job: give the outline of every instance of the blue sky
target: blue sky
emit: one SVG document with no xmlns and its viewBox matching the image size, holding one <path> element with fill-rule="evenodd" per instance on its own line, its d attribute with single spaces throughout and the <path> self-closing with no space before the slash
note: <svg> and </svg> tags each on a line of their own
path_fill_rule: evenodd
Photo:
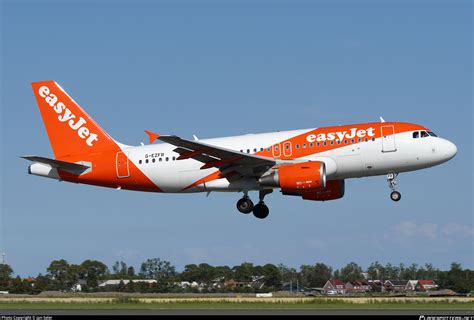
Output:
<svg viewBox="0 0 474 320">
<path fill-rule="evenodd" d="M 283 263 L 293 267 L 322 261 L 338 269 L 353 260 L 366 268 L 373 261 L 423 264 L 427 262 L 446 269 L 453 260 L 474 268 L 472 133 L 472 2 L 435 2 L 320 2 L 184 2 L 88 2 L 2 1 L 1 6 L 1 186 L 0 247 L 17 274 L 25 276 L 43 273 L 51 260 L 63 258 L 75 264 L 92 257 L 110 265 L 119 259 L 137 267 L 147 258 L 158 257 L 172 261 L 179 270 L 188 263 L 237 264 L 246 261 L 257 263 Z M 272 212 L 265 221 L 237 213 L 235 206 L 239 194 L 168 195 L 121 191 L 64 183 L 27 175 L 28 163 L 18 157 L 27 154 L 53 156 L 30 86 L 32 80 L 57 80 L 116 140 L 133 145 L 147 140 L 143 130 L 203 138 L 374 121 L 381 115 L 387 120 L 424 124 L 441 136 L 456 143 L 459 153 L 452 161 L 434 168 L 400 175 L 398 187 L 404 198 L 398 203 L 391 202 L 385 177 L 348 180 L 345 198 L 322 204 L 274 193 L 265 199 Z"/>
</svg>

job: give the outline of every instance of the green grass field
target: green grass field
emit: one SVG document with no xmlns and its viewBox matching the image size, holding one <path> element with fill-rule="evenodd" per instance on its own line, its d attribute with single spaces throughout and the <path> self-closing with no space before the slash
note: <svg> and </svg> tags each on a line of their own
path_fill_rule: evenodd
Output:
<svg viewBox="0 0 474 320">
<path fill-rule="evenodd" d="M 0 302 L 0 310 L 18 310 L 35 309 L 39 310 L 43 309 L 54 310 L 87 310 L 128 309 L 132 310 L 161 309 L 165 310 L 194 309 L 208 310 L 215 309 L 246 309 L 250 310 L 263 309 L 301 309 L 330 310 L 341 309 L 348 310 L 352 309 L 357 310 L 454 310 L 474 310 L 474 303 L 472 300 L 464 302 L 446 300 L 428 301 L 372 301 L 370 300 L 366 303 L 353 303 L 349 301 L 312 299 L 303 301 L 285 302 L 270 301 L 272 302 L 258 301 L 253 302 L 245 301 L 230 301 L 226 300 L 218 301 L 193 300 L 156 302 L 143 302 L 136 299 L 122 299 L 118 298 L 108 302 L 72 302 L 68 303 L 64 302 L 30 302 L 26 301 L 5 302 L 7 301 Z"/>
</svg>

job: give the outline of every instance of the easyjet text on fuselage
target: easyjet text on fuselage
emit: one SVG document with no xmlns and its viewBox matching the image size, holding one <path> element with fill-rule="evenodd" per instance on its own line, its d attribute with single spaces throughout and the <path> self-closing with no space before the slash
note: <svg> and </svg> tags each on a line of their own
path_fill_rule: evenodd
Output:
<svg viewBox="0 0 474 320">
<path fill-rule="evenodd" d="M 315 134 L 311 134 L 307 136 L 306 140 L 311 143 L 316 141 L 319 142 L 337 140 L 341 141 L 345 139 L 352 139 L 358 137 L 358 138 L 371 137 L 375 137 L 375 132 L 374 134 L 375 128 L 371 127 L 367 129 L 352 128 L 347 131 L 331 132 L 326 134 L 324 133 Z"/>
</svg>

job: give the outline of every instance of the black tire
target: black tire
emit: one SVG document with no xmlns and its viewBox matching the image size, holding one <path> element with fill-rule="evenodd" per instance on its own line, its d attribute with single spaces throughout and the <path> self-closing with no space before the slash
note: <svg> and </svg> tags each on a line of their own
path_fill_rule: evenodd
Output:
<svg viewBox="0 0 474 320">
<path fill-rule="evenodd" d="M 255 205 L 253 209 L 253 213 L 255 217 L 261 219 L 265 219 L 269 214 L 269 208 L 264 204 L 258 203 L 260 204 Z"/>
<path fill-rule="evenodd" d="M 390 195 L 391 200 L 396 201 L 394 202 L 398 202 L 401 198 L 401 194 L 397 191 L 393 191 Z"/>
<path fill-rule="evenodd" d="M 246 198 L 241 198 L 237 203 L 237 208 L 241 213 L 248 214 L 252 211 L 254 207 L 253 203 L 250 199 Z"/>
</svg>

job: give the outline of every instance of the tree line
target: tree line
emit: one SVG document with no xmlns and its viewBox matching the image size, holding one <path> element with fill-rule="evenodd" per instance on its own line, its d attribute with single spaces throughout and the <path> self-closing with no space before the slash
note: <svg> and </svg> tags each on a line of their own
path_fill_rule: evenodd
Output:
<svg viewBox="0 0 474 320">
<path fill-rule="evenodd" d="M 82 282 L 82 291 L 89 292 L 97 292 L 110 290 L 128 292 L 158 293 L 199 292 L 235 292 L 276 291 L 281 290 L 286 283 L 298 283 L 300 288 L 308 288 L 323 287 L 328 279 L 340 279 L 344 281 L 361 281 L 365 279 L 380 280 L 408 280 L 431 279 L 435 281 L 440 288 L 452 290 L 458 292 L 469 292 L 474 289 L 474 270 L 465 269 L 458 263 L 453 262 L 448 270 L 441 270 L 428 263 L 423 266 L 415 264 L 408 266 L 402 264 L 396 265 L 374 262 L 365 270 L 356 263 L 352 262 L 337 270 L 323 263 L 316 263 L 312 265 L 303 265 L 297 270 L 282 264 L 276 265 L 272 264 L 258 265 L 247 262 L 232 267 L 226 266 L 212 266 L 206 263 L 185 265 L 183 272 L 177 272 L 175 266 L 168 261 L 155 258 L 143 261 L 137 273 L 133 266 L 128 266 L 124 261 L 118 261 L 109 269 L 106 264 L 96 260 L 86 260 L 79 264 L 72 264 L 63 259 L 52 261 L 46 270 L 45 275 L 40 273 L 37 277 L 23 279 L 19 276 L 13 277 L 14 270 L 7 264 L 0 264 L 0 291 L 8 291 L 15 294 L 37 294 L 44 291 L 70 291 L 76 283 Z M 121 282 L 114 288 L 102 288 L 97 286 L 104 281 L 113 279 L 122 280 L 152 279 L 157 281 L 151 284 L 130 281 L 126 284 Z M 257 287 L 248 286 L 216 286 L 215 284 L 230 281 L 237 283 L 250 283 L 259 278 L 261 285 Z M 178 284 L 185 281 L 199 283 L 201 288 L 190 287 L 184 288 Z"/>
</svg>

